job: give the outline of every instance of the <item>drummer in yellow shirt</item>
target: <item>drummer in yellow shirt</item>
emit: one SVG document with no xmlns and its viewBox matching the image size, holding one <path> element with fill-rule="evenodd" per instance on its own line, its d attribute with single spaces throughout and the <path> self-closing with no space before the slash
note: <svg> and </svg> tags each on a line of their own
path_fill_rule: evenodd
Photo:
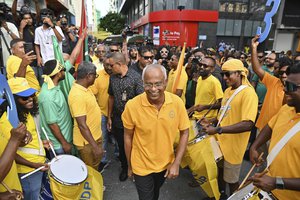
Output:
<svg viewBox="0 0 300 200">
<path fill-rule="evenodd" d="M 173 93 L 172 89 L 174 82 L 176 74 L 176 72 L 180 56 L 179 54 L 173 54 L 168 64 L 169 65 L 171 69 L 168 76 L 168 80 L 166 90 L 168 92 Z M 186 99 L 185 98 L 186 89 L 188 78 L 187 74 L 184 68 L 182 68 L 181 76 L 180 77 L 178 86 L 177 86 L 175 94 L 181 98 L 185 104 Z"/>
<path fill-rule="evenodd" d="M 255 186 L 265 191 L 269 192 L 271 191 L 276 198 L 282 200 L 300 200 L 300 150 L 299 146 L 300 136 L 300 130 L 296 128 L 297 133 L 284 145 L 268 168 L 269 172 L 267 175 L 263 175 L 255 174 L 252 180 Z M 271 152 L 275 146 L 287 133 L 295 125 L 300 122 L 300 64 L 287 68 L 287 75 L 288 73 L 285 89 L 287 105 L 284 105 L 262 130 L 253 144 L 250 149 L 250 158 L 253 164 L 254 163 L 262 164 L 258 160 L 259 153 L 258 150 L 263 144 L 270 140 L 269 152 Z"/>
<path fill-rule="evenodd" d="M 11 193 L 0 183 L 0 199 L 16 199 L 18 195 L 23 196 L 21 192 L 22 188 L 20 182 L 17 178 L 17 171 L 16 164 L 14 160 L 16 154 L 17 148 L 21 145 L 27 144 L 30 140 L 27 135 L 27 131 L 26 127 L 23 123 L 19 123 L 21 124 L 16 128 L 11 129 L 10 133 L 5 134 L 2 126 L 0 126 L 0 181 L 7 185 L 9 189 L 12 189 L 13 193 Z M 0 118 L 6 109 L 6 104 L 4 103 L 4 99 L 0 98 Z M 9 134 L 10 138 L 5 137 Z"/>
<path fill-rule="evenodd" d="M 211 135 L 216 134 L 222 152 L 224 157 L 224 162 L 219 167 L 219 188 L 221 195 L 221 199 L 226 198 L 226 183 L 230 184 L 229 185 L 231 195 L 238 187 L 240 171 L 244 153 L 245 153 L 250 135 L 250 131 L 254 123 L 257 114 L 258 98 L 253 88 L 247 79 L 247 70 L 241 61 L 236 59 L 231 59 L 224 63 L 222 67 L 223 73 L 223 77 L 229 87 L 225 90 L 220 111 L 219 110 L 218 120 L 220 120 L 220 115 L 225 108 L 226 103 L 233 94 L 241 85 L 247 86 L 235 96 L 229 105 L 222 120 L 221 119 L 219 128 L 211 125 L 204 127 L 207 133 Z"/>
<path fill-rule="evenodd" d="M 189 115 L 194 112 L 193 117 L 198 120 L 202 118 L 207 112 L 206 119 L 217 118 L 218 109 L 221 107 L 221 101 L 223 97 L 223 93 L 220 81 L 211 74 L 214 69 L 216 62 L 213 58 L 209 57 L 205 57 L 196 65 L 199 70 L 200 77 L 198 78 L 196 90 L 195 105 L 191 107 L 188 111 Z M 207 111 L 211 108 L 211 111 Z"/>
</svg>

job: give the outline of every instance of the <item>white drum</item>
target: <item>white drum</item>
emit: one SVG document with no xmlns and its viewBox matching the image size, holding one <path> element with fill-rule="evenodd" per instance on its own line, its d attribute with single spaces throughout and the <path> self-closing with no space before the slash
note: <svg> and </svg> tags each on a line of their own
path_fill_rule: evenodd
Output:
<svg viewBox="0 0 300 200">
<path fill-rule="evenodd" d="M 88 176 L 88 171 L 86 166 L 84 162 L 78 158 L 74 156 L 70 155 L 58 155 L 57 158 L 53 158 L 53 160 L 52 160 L 49 168 L 50 176 L 54 178 L 55 180 L 64 185 L 74 185 L 79 184 L 86 180 Z"/>
</svg>

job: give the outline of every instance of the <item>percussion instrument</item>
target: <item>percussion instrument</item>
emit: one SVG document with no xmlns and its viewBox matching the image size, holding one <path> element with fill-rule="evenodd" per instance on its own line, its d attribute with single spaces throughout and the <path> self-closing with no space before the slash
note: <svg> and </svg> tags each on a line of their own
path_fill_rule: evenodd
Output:
<svg viewBox="0 0 300 200">
<path fill-rule="evenodd" d="M 277 200 L 277 198 L 270 193 L 268 193 L 257 188 L 251 183 L 246 186 L 232 194 L 228 199 L 229 200 L 248 200 L 253 199 L 270 200 Z"/>
<path fill-rule="evenodd" d="M 78 184 L 82 182 L 87 178 L 88 174 L 87 168 L 84 162 L 78 158 L 74 156 L 70 155 L 60 155 L 56 157 L 58 158 L 53 162 L 52 162 L 49 169 L 50 175 L 52 177 L 58 182 L 64 185 L 74 185 Z"/>
</svg>

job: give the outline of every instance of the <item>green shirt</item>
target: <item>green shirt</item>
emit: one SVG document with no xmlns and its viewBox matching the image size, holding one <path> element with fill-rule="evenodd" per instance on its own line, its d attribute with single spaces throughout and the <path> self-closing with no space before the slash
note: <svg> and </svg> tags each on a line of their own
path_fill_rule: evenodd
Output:
<svg viewBox="0 0 300 200">
<path fill-rule="evenodd" d="M 46 130 L 47 134 L 53 145 L 55 150 L 62 148 L 61 144 L 52 133 L 51 129 L 49 128 L 48 124 L 52 124 L 56 123 L 60 128 L 62 134 L 68 143 L 72 143 L 73 135 L 73 127 L 72 120 L 67 102 L 62 91 L 61 90 L 59 85 L 49 90 L 47 84 L 48 83 L 44 83 L 38 98 L 40 118 L 40 122 L 41 126 Z M 44 134 L 41 134 L 41 138 L 44 140 L 46 138 Z"/>
<path fill-rule="evenodd" d="M 258 96 L 259 102 L 259 104 L 262 104 L 264 100 L 267 90 L 267 89 L 264 84 L 260 81 L 258 76 L 256 75 L 258 74 L 254 74 L 252 80 L 252 81 L 257 83 L 256 88 L 256 92 Z M 273 71 L 270 71 L 269 68 L 268 69 L 265 65 L 261 67 L 263 68 L 262 69 L 266 72 L 272 75 L 273 75 Z"/>
</svg>

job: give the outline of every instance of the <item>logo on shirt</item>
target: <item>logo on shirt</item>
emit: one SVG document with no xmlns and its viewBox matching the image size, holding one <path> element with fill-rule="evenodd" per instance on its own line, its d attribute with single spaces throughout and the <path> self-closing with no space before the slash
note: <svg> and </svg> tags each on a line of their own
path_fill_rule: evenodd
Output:
<svg viewBox="0 0 300 200">
<path fill-rule="evenodd" d="M 172 118 L 176 117 L 175 116 L 175 113 L 172 109 L 169 113 L 169 117 Z"/>
</svg>

